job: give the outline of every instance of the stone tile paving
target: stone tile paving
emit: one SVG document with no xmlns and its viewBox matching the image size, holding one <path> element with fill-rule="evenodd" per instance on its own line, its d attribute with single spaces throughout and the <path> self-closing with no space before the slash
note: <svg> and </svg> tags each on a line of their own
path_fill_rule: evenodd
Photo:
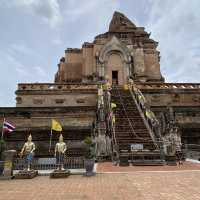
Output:
<svg viewBox="0 0 200 200">
<path fill-rule="evenodd" d="M 117 173 L 96 174 L 98 175 L 89 178 L 78 175 L 73 175 L 66 179 L 51 179 L 47 176 L 40 176 L 30 180 L 22 180 L 0 181 L 0 200 L 21 200 L 25 199 L 30 200 L 200 200 L 200 171 L 191 171 L 160 172 L 145 172 Z"/>
<path fill-rule="evenodd" d="M 97 172 L 127 172 L 144 171 L 174 171 L 191 170 L 200 170 L 200 164 L 189 162 L 184 162 L 183 165 L 171 166 L 166 165 L 162 166 L 131 166 L 131 165 L 127 167 L 123 167 L 115 166 L 110 162 L 101 162 L 103 163 L 98 163 L 97 168 Z"/>
</svg>

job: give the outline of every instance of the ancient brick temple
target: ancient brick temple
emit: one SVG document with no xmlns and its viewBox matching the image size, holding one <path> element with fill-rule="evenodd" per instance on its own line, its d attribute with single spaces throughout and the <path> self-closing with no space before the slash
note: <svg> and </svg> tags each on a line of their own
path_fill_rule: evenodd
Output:
<svg viewBox="0 0 200 200">
<path fill-rule="evenodd" d="M 51 125 L 51 119 L 56 119 L 62 123 L 64 139 L 72 145 L 78 146 L 78 141 L 82 140 L 93 132 L 97 114 L 97 92 L 98 84 L 103 80 L 107 79 L 111 84 L 121 86 L 127 83 L 129 77 L 132 77 L 137 86 L 144 95 L 147 101 L 159 120 L 162 128 L 161 133 L 165 135 L 167 125 L 172 119 L 179 128 L 181 135 L 182 143 L 186 143 L 200 144 L 200 84 L 188 83 L 166 83 L 160 71 L 160 52 L 156 49 L 159 43 L 150 38 L 150 34 L 145 31 L 144 27 L 138 27 L 124 15 L 118 12 L 115 12 L 109 26 L 108 32 L 96 36 L 93 42 L 85 42 L 80 49 L 69 48 L 65 50 L 65 56 L 60 59 L 54 83 L 19 83 L 16 93 L 16 107 L 4 108 L 0 108 L 0 120 L 3 120 L 3 116 L 14 123 L 17 127 L 14 133 L 5 137 L 9 147 L 19 150 L 27 136 L 29 130 L 30 131 L 37 146 L 37 156 L 45 156 L 49 155 L 48 148 Z M 53 134 L 53 146 L 58 138 L 58 133 Z"/>
<path fill-rule="evenodd" d="M 160 72 L 159 53 L 156 49 L 158 43 L 151 39 L 149 34 L 145 31 L 143 27 L 137 27 L 127 18 L 122 14 L 115 12 L 111 21 L 108 32 L 96 36 L 92 43 L 86 42 L 83 44 L 81 49 L 72 49 L 70 48 L 65 51 L 65 57 L 61 58 L 58 71 L 55 78 L 55 83 L 72 82 L 87 82 L 91 79 L 92 80 L 96 77 L 103 77 L 107 76 L 110 82 L 122 85 L 126 83 L 129 76 L 134 76 L 135 80 L 143 82 L 163 82 L 164 80 Z"/>
</svg>

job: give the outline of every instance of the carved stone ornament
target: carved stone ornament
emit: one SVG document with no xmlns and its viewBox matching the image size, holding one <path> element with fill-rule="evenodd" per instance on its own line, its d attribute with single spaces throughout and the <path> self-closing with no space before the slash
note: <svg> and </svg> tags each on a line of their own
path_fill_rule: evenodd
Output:
<svg viewBox="0 0 200 200">
<path fill-rule="evenodd" d="M 123 58 L 124 62 L 129 63 L 131 62 L 131 58 L 130 53 L 128 48 L 124 45 L 114 36 L 113 36 L 111 40 L 105 45 L 102 48 L 99 54 L 99 60 L 102 64 L 103 63 L 106 61 L 107 57 L 109 54 L 109 52 L 115 51 L 120 52 L 123 56 Z"/>
</svg>

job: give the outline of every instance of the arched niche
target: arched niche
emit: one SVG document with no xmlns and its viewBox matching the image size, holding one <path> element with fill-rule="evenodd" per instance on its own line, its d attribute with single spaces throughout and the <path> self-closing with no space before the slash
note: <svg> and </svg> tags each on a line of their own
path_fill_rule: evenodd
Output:
<svg viewBox="0 0 200 200">
<path fill-rule="evenodd" d="M 127 79 L 131 74 L 131 57 L 129 51 L 129 49 L 123 44 L 114 36 L 113 36 L 111 40 L 106 44 L 104 45 L 98 54 L 99 65 L 98 68 L 99 75 L 105 78 L 106 75 L 108 75 L 110 80 L 112 79 L 111 74 L 112 71 L 118 71 L 119 75 L 119 84 L 125 84 L 127 80 Z M 116 66 L 110 64 L 109 62 L 112 56 L 114 56 L 120 58 L 121 68 L 115 63 Z"/>
</svg>

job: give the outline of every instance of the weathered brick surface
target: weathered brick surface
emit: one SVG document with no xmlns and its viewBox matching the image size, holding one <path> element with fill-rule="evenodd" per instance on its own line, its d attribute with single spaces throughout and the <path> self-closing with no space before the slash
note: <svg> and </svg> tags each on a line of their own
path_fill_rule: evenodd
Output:
<svg viewBox="0 0 200 200">
<path fill-rule="evenodd" d="M 174 172 L 139 172 L 98 174 L 94 177 L 87 178 L 77 175 L 71 176 L 66 179 L 51 179 L 48 177 L 36 177 L 35 179 L 27 180 L 0 181 L 0 200 L 20 200 L 24 199 L 35 200 L 108 200 L 159 200 L 200 200 L 200 171 L 176 171 Z"/>
</svg>

